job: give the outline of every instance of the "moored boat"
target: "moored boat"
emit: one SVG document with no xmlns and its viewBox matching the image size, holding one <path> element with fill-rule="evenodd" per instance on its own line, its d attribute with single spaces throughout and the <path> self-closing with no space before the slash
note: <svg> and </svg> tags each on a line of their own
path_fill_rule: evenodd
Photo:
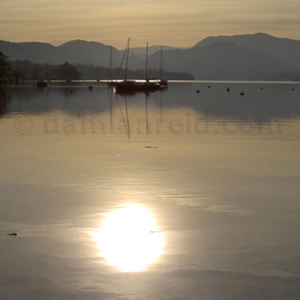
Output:
<svg viewBox="0 0 300 300">
<path fill-rule="evenodd" d="M 114 83 L 114 87 L 118 90 L 137 91 L 150 91 L 159 90 L 161 87 L 160 82 L 156 81 L 154 82 L 147 80 L 124 80 L 122 81 L 115 81 Z"/>
<path fill-rule="evenodd" d="M 43 87 L 41 88 L 46 87 L 48 86 L 48 82 L 45 80 L 38 80 L 35 82 L 35 86 L 38 87 Z"/>
<path fill-rule="evenodd" d="M 146 78 L 145 80 L 133 79 L 127 79 L 128 62 L 129 52 L 130 39 L 129 37 L 127 44 L 123 59 L 123 61 L 126 56 L 126 60 L 125 79 L 123 80 L 111 80 L 108 82 L 108 86 L 116 88 L 118 91 L 139 92 L 149 92 L 159 90 L 167 87 L 167 82 L 164 78 L 159 79 L 149 80 L 148 77 L 148 44 L 147 42 L 146 51 Z M 121 71 L 122 63 L 121 65 L 120 69 Z"/>
</svg>

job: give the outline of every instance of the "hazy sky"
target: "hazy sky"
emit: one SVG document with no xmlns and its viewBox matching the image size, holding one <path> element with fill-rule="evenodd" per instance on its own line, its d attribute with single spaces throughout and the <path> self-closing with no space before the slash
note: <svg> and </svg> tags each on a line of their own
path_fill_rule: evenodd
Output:
<svg viewBox="0 0 300 300">
<path fill-rule="evenodd" d="M 0 39 L 14 42 L 27 41 L 40 41 L 58 45 L 73 39 L 82 39 L 90 41 L 97 41 L 114 46 L 120 49 L 124 48 L 128 37 L 131 36 L 132 46 L 144 46 L 147 41 L 151 44 L 187 47 L 192 46 L 202 39 L 208 36 L 244 34 L 260 32 L 268 33 L 277 37 L 286 37 L 300 40 L 300 0 L 177 0 L 41 0 L 0 0 Z"/>
</svg>

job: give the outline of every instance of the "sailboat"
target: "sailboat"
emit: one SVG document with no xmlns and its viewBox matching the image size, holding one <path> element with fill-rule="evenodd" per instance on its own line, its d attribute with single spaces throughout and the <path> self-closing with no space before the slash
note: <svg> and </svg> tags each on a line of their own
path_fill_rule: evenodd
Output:
<svg viewBox="0 0 300 300">
<path fill-rule="evenodd" d="M 119 70 L 118 76 L 122 67 L 125 57 L 126 59 L 125 77 L 124 80 L 111 80 L 108 82 L 109 86 L 115 87 L 117 91 L 122 92 L 147 92 L 159 90 L 165 86 L 166 81 L 158 80 L 149 80 L 148 75 L 148 42 L 146 45 L 146 76 L 145 80 L 132 79 L 128 79 L 127 77 L 128 71 L 128 63 L 129 53 L 130 39 L 129 37 L 127 44 L 124 54 L 120 69 Z"/>
</svg>

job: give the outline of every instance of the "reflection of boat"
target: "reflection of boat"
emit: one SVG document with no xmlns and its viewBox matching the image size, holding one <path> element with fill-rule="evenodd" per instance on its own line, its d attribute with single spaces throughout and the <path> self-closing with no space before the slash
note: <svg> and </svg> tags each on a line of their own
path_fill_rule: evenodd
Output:
<svg viewBox="0 0 300 300">
<path fill-rule="evenodd" d="M 124 59 L 126 57 L 125 80 L 111 80 L 107 83 L 110 87 L 114 87 L 119 92 L 150 92 L 162 89 L 167 87 L 167 82 L 164 78 L 159 79 L 151 80 L 148 79 L 148 44 L 147 42 L 146 51 L 146 79 L 144 80 L 132 79 L 127 79 L 128 64 L 129 52 L 130 39 L 129 37 L 126 48 L 120 69 L 121 70 Z"/>
<path fill-rule="evenodd" d="M 35 82 L 35 86 L 38 87 L 47 87 L 48 86 L 48 82 L 44 80 L 39 80 Z"/>
</svg>

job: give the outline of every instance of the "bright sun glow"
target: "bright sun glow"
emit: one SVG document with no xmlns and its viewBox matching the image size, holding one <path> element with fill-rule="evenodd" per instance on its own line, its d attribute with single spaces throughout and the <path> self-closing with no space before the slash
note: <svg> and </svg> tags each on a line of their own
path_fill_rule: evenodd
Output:
<svg viewBox="0 0 300 300">
<path fill-rule="evenodd" d="M 101 251 L 101 256 L 105 257 L 108 263 L 117 267 L 123 271 L 139 271 L 154 261 L 162 253 L 163 243 L 163 234 L 157 230 L 156 225 L 149 211 L 142 207 L 136 204 L 127 204 L 107 214 L 107 218 L 98 230 L 93 231 L 93 235 Z"/>
</svg>

